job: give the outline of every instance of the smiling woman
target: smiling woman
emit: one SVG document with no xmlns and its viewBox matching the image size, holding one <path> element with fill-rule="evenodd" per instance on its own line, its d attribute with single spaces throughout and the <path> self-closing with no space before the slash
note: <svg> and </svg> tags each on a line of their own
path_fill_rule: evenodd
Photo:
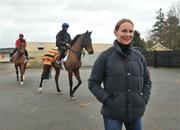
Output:
<svg viewBox="0 0 180 130">
<path fill-rule="evenodd" d="M 114 33 L 117 38 L 117 40 L 118 42 L 123 44 L 124 45 L 129 45 L 133 38 L 134 32 L 134 25 L 130 20 L 126 19 L 121 19 L 123 20 L 120 20 L 117 24 L 115 28 Z"/>
<path fill-rule="evenodd" d="M 151 81 L 148 69 L 146 63 L 145 59 L 140 52 L 130 47 L 131 42 L 133 38 L 134 31 L 134 25 L 132 21 L 128 19 L 122 19 L 115 25 L 114 33 L 117 38 L 114 42 L 113 46 L 101 53 L 95 62 L 89 80 L 89 87 L 90 91 L 94 94 L 98 101 L 99 101 L 103 104 L 102 107 L 101 112 L 103 116 L 104 120 L 104 124 L 105 130 L 121 130 L 124 123 L 127 130 L 142 130 L 142 125 L 141 118 L 144 114 L 146 105 L 149 99 L 151 88 Z M 101 87 L 101 83 L 103 83 L 105 87 Z"/>
</svg>

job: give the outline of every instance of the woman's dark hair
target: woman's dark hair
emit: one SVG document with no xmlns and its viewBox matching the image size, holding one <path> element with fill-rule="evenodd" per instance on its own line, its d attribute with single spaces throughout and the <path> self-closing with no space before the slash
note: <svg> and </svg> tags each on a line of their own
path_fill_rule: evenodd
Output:
<svg viewBox="0 0 180 130">
<path fill-rule="evenodd" d="M 118 31 L 119 28 L 121 24 L 125 22 L 129 22 L 130 23 L 134 26 L 133 22 L 129 19 L 125 19 L 127 18 L 123 19 L 122 19 L 118 21 L 114 29 L 114 31 Z"/>
</svg>

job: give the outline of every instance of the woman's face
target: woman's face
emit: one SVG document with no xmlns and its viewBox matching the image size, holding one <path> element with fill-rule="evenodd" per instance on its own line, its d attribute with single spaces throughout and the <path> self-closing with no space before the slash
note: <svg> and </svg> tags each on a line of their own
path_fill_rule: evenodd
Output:
<svg viewBox="0 0 180 130">
<path fill-rule="evenodd" d="M 115 30 L 114 33 L 116 35 L 118 42 L 122 43 L 122 44 L 126 45 L 130 44 L 133 38 L 134 32 L 134 27 L 131 23 L 127 22 L 122 23 L 119 27 L 118 30 Z"/>
</svg>

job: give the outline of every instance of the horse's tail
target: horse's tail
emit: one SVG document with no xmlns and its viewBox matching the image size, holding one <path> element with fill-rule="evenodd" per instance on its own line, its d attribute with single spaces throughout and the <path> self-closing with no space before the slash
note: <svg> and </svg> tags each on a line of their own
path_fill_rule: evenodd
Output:
<svg viewBox="0 0 180 130">
<path fill-rule="evenodd" d="M 51 67 L 52 69 L 51 65 L 44 65 L 42 75 L 41 73 L 41 78 L 47 80 L 50 78 L 51 78 Z"/>
</svg>

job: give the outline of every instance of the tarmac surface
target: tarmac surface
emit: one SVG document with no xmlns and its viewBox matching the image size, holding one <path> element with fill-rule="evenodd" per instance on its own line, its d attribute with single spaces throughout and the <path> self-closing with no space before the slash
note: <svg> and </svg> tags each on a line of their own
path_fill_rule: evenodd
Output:
<svg viewBox="0 0 180 130">
<path fill-rule="evenodd" d="M 12 63 L 0 63 L 0 130 L 104 130 L 102 117 L 100 113 L 101 104 L 95 99 L 88 89 L 88 84 L 87 80 L 89 77 L 92 68 L 80 68 L 81 75 L 83 82 L 79 89 L 75 92 L 76 100 L 69 100 L 69 93 L 68 76 L 66 71 L 62 71 L 60 77 L 59 82 L 63 95 L 57 95 L 56 90 L 54 79 L 45 80 L 43 84 L 43 93 L 39 94 L 38 89 L 42 68 L 28 68 L 25 75 L 25 80 L 23 86 L 16 82 L 16 77 L 15 70 Z M 180 69 L 161 68 L 157 68 L 149 67 L 151 78 L 153 83 L 152 92 L 145 114 L 143 117 L 143 126 L 144 130 L 180 130 Z M 78 82 L 74 81 L 74 85 Z M 52 75 L 55 73 L 52 71 Z"/>
</svg>

